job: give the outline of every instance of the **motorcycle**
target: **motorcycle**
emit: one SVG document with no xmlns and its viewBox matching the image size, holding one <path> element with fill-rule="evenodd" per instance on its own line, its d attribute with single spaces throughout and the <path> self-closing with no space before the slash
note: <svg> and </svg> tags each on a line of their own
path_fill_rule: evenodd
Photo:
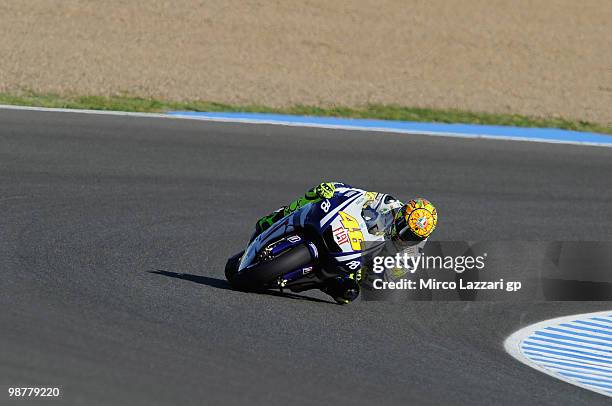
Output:
<svg viewBox="0 0 612 406">
<path fill-rule="evenodd" d="M 310 203 L 283 218 L 252 240 L 244 251 L 229 258 L 225 270 L 225 276 L 233 288 L 246 291 L 259 291 L 269 289 L 290 289 L 293 293 L 323 287 L 327 280 L 342 275 L 350 275 L 360 269 L 366 252 L 376 248 L 377 244 L 384 244 L 384 238 L 369 233 L 361 214 L 366 197 L 366 192 L 347 188 L 337 188 L 334 195 L 330 198 Z M 367 251 L 365 247 L 365 241 L 369 242 Z"/>
</svg>

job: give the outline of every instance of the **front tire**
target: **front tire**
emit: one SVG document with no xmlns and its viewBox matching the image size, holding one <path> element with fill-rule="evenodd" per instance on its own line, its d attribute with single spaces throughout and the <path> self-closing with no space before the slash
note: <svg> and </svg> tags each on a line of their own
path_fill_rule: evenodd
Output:
<svg viewBox="0 0 612 406">
<path fill-rule="evenodd" d="M 264 262 L 259 263 L 252 267 L 245 269 L 240 272 L 237 271 L 238 267 L 239 257 L 237 261 L 234 272 L 228 272 L 228 267 L 230 263 L 235 257 L 230 258 L 226 267 L 226 277 L 233 288 L 240 290 L 253 291 L 267 289 L 280 277 L 289 272 L 299 268 L 308 266 L 313 260 L 309 248 L 304 244 L 299 244 L 282 253 L 276 257 Z"/>
<path fill-rule="evenodd" d="M 244 253 L 244 250 L 239 253 L 229 258 L 226 264 L 225 269 L 225 276 L 227 281 L 231 283 L 231 281 L 235 275 L 238 271 L 238 266 L 239 268 L 240 261 Z"/>
</svg>

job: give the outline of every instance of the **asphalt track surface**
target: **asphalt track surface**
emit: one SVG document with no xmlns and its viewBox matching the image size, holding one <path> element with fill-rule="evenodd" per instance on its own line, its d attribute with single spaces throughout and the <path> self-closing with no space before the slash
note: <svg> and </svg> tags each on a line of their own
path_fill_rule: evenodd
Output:
<svg viewBox="0 0 612 406">
<path fill-rule="evenodd" d="M 320 293 L 305 299 L 230 291 L 223 279 L 224 260 L 244 246 L 256 218 L 295 197 L 322 179 L 337 180 L 399 196 L 422 195 L 436 203 L 441 217 L 435 239 L 499 240 L 612 239 L 612 150 L 607 148 L 500 141 L 458 139 L 288 127 L 62 113 L 0 110 L 0 385 L 62 386 L 63 397 L 48 404 L 351 404 L 485 404 L 605 404 L 610 399 L 549 377 L 516 361 L 503 350 L 503 340 L 514 330 L 536 321 L 569 314 L 610 309 L 610 302 L 511 303 L 479 302 L 359 302 L 346 306 L 333 305 Z"/>
</svg>

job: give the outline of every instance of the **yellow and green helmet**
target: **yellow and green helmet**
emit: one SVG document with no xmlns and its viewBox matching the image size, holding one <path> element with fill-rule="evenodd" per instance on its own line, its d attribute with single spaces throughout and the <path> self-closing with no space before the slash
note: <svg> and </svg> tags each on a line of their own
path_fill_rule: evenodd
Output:
<svg viewBox="0 0 612 406">
<path fill-rule="evenodd" d="M 430 236 L 436 227 L 437 223 L 437 213 L 436 209 L 428 200 L 421 198 L 416 198 L 405 203 L 395 214 L 394 221 L 394 235 L 398 238 L 405 241 L 422 240 Z"/>
</svg>

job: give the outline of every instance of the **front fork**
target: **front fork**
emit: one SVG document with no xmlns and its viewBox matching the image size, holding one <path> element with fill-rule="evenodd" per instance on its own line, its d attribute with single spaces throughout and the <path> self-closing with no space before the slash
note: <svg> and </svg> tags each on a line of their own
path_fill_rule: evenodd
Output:
<svg viewBox="0 0 612 406">
<path fill-rule="evenodd" d="M 306 241 L 302 236 L 295 234 L 286 237 L 270 245 L 264 249 L 260 255 L 262 260 L 275 257 L 281 254 L 285 251 L 301 244 L 305 244 L 309 250 L 312 260 L 309 265 L 290 271 L 277 279 L 277 286 L 282 293 L 285 287 L 296 281 L 314 273 L 316 264 L 318 263 L 319 255 L 318 249 L 314 243 L 310 241 Z"/>
</svg>

